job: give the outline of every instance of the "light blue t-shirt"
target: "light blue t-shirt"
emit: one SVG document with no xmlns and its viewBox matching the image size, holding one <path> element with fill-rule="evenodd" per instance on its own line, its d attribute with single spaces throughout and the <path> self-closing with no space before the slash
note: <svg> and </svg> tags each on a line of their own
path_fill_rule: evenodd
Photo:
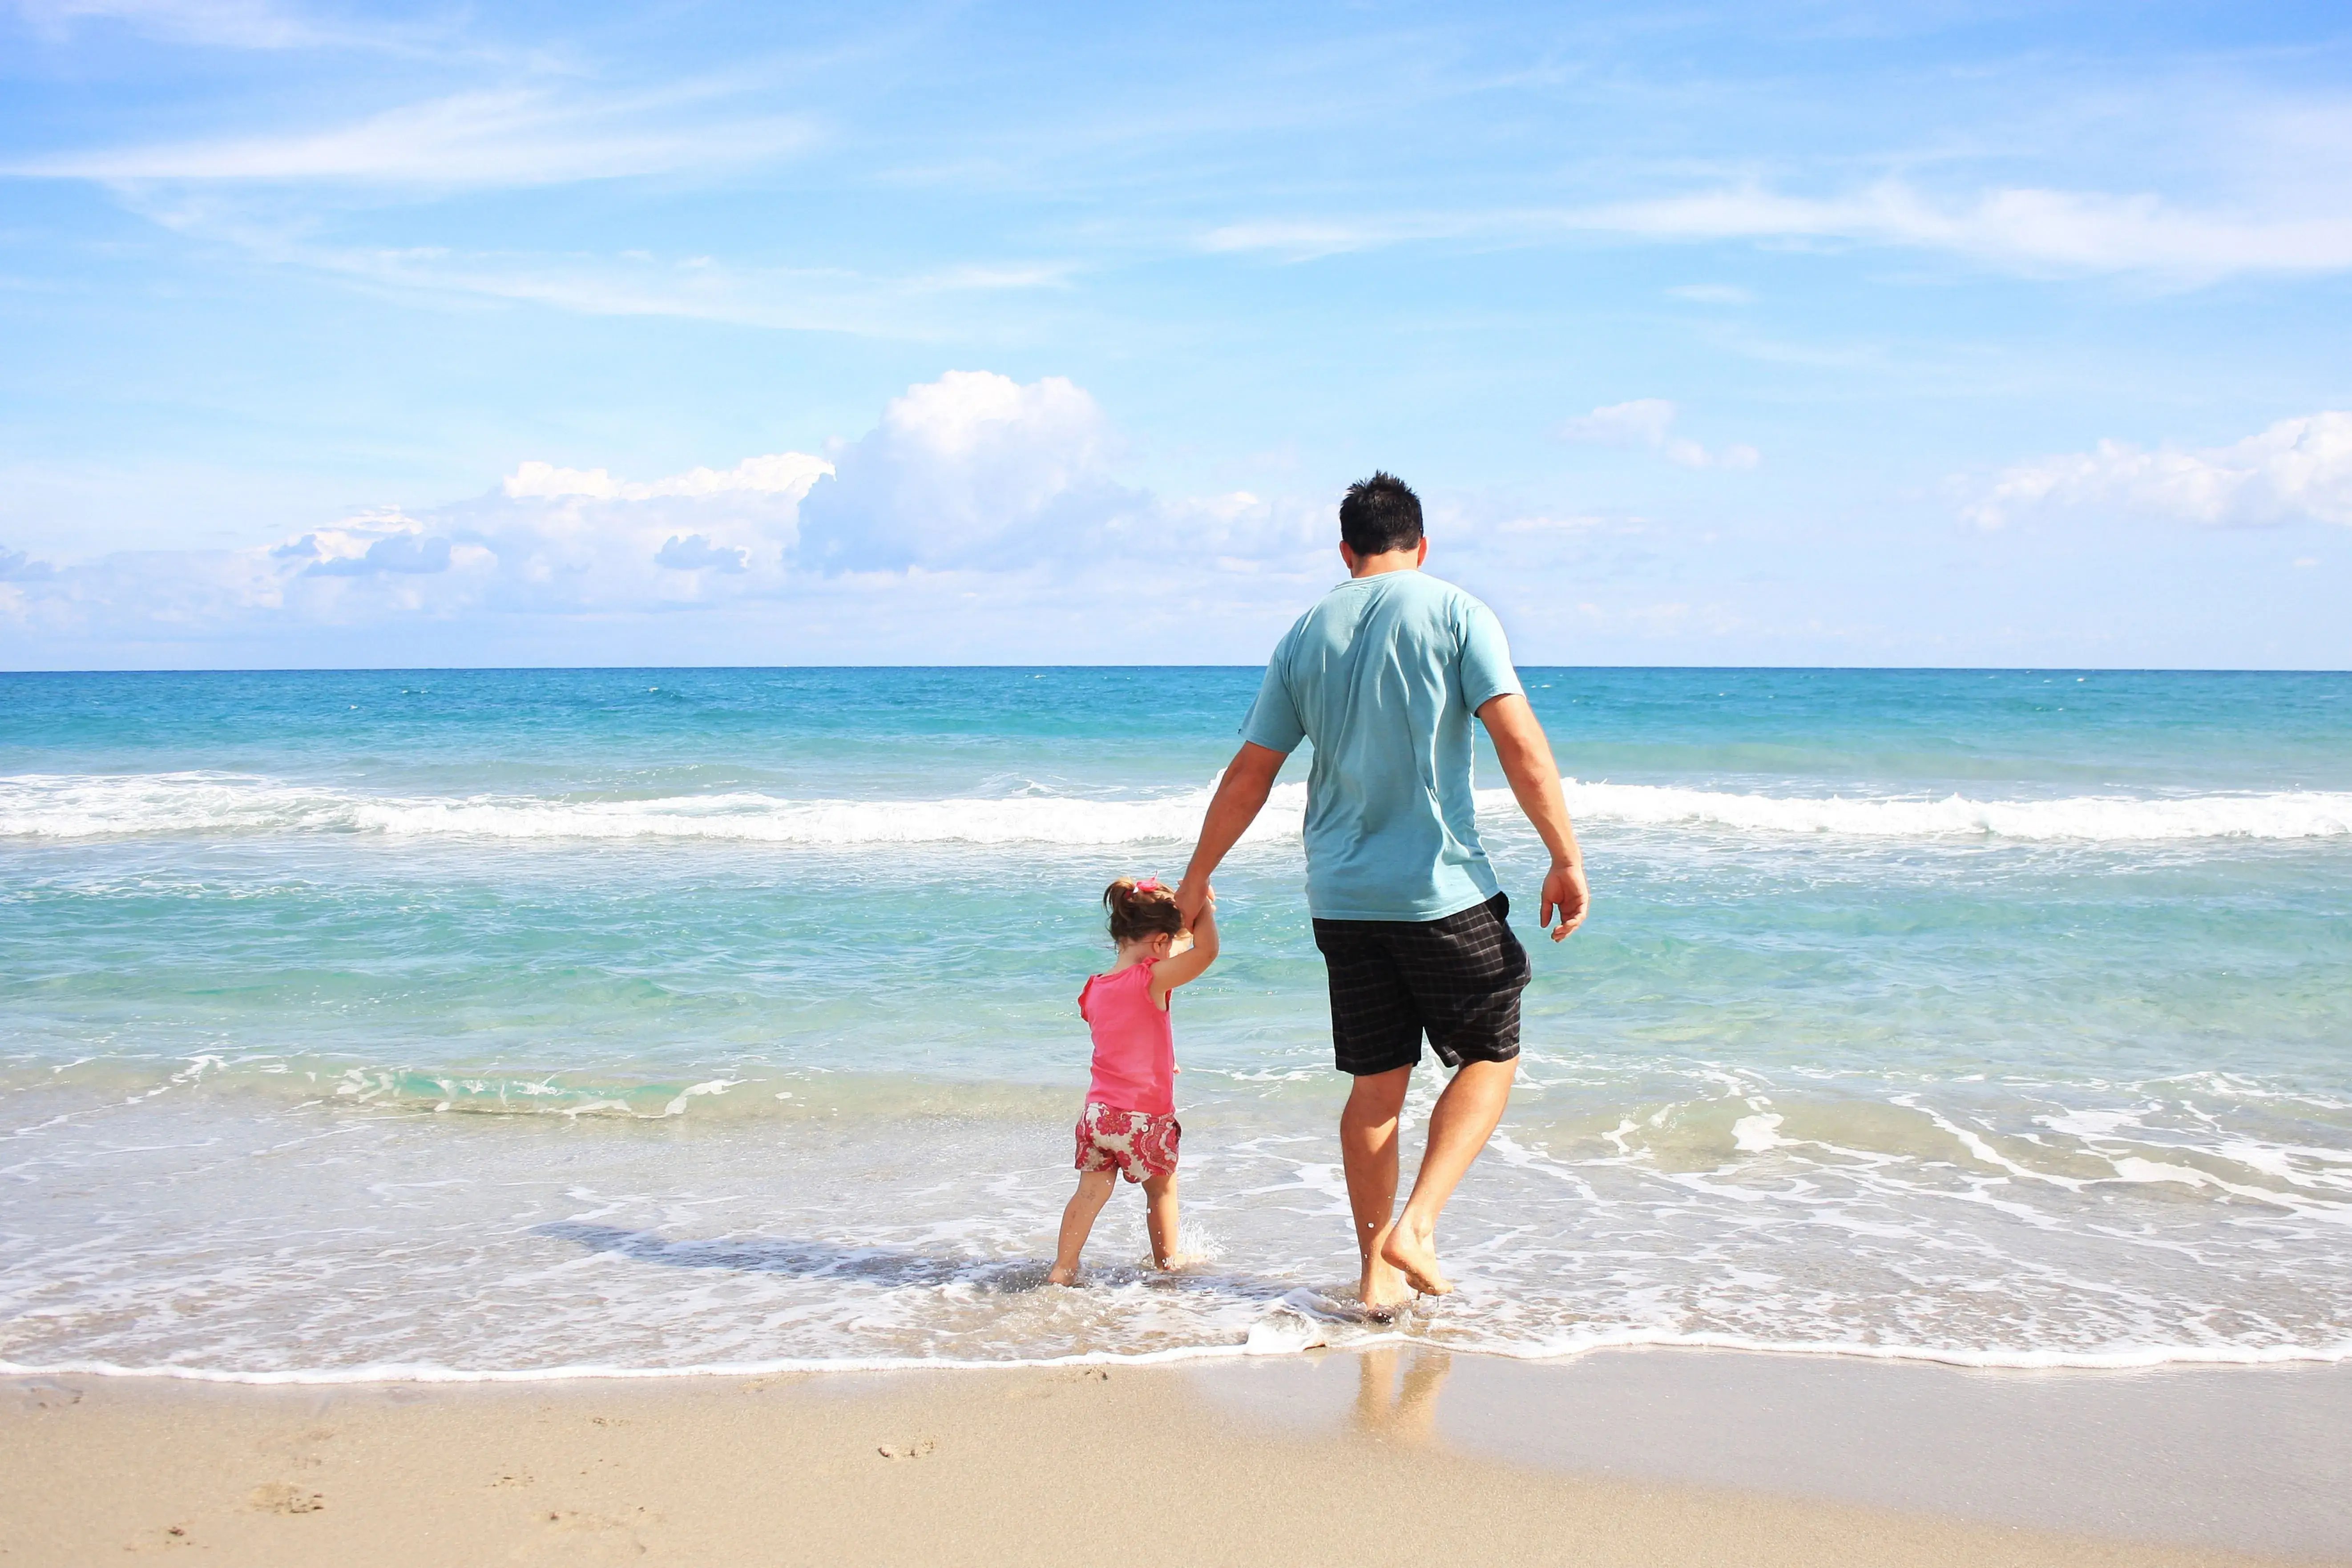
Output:
<svg viewBox="0 0 2352 1568">
<path fill-rule="evenodd" d="M 1240 734 L 1248 742 L 1287 754 L 1305 738 L 1314 744 L 1305 828 L 1310 911 L 1321 919 L 1428 921 L 1489 900 L 1499 889 L 1476 830 L 1472 784 L 1474 714 L 1496 695 L 1522 692 L 1500 626 L 1486 606 L 1457 587 L 1413 569 L 1342 582 L 1297 621 L 1278 645 Z"/>
</svg>

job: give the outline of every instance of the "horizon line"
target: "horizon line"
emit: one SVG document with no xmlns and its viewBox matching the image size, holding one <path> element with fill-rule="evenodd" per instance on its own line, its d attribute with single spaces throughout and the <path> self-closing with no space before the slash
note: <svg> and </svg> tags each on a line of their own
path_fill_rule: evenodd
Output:
<svg viewBox="0 0 2352 1568">
<path fill-rule="evenodd" d="M 1264 663 L 913 663 L 714 664 L 263 666 L 0 668 L 0 677 L 167 676 L 516 674 L 803 672 L 1118 670 L 1263 670 Z M 1560 664 L 1529 662 L 1514 665 L 1516 669 L 1738 674 L 1766 673 L 1943 674 L 2271 675 L 2352 675 L 2352 668 L 2182 666 L 2012 665 L 1652 664 Z"/>
</svg>

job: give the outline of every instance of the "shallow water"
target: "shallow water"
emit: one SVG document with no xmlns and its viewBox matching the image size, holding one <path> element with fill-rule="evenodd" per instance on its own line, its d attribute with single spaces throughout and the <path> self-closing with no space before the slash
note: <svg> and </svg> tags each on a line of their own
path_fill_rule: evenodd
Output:
<svg viewBox="0 0 2352 1568">
<path fill-rule="evenodd" d="M 1346 1310 L 1354 1268 L 1331 1129 L 1339 1098 L 1302 899 L 1294 786 L 1219 879 L 1228 956 L 1177 1002 L 1190 1271 L 1150 1276 L 1131 1194 L 1098 1226 L 1087 1289 L 1037 1289 L 1062 1201 L 1087 1048 L 1074 995 L 1102 953 L 1096 896 L 1116 872 L 1175 873 L 1256 675 L 1249 670 L 551 671 L 0 678 L 0 1363 L 279 1376 L 440 1375 L 1277 1350 L 1371 1334 Z M 1463 1290 L 1405 1322 L 1411 1336 L 1522 1355 L 1629 1341 L 1775 1345 L 2002 1364 L 2343 1357 L 2352 1349 L 2352 676 L 1536 670 L 1527 678 L 1568 770 L 1599 903 L 1585 931 L 1537 952 L 1523 1088 L 1442 1236 Z M 1540 855 L 1488 764 L 1483 817 L 1527 937 Z"/>
</svg>

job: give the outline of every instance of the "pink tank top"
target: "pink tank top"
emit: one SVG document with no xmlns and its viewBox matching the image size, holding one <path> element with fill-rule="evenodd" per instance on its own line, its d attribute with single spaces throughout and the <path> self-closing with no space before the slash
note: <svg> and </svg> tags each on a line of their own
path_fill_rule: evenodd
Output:
<svg viewBox="0 0 2352 1568">
<path fill-rule="evenodd" d="M 1154 1005 L 1150 994 L 1150 974 L 1157 961 L 1144 961 L 1110 975 L 1093 975 L 1080 994 L 1079 1013 L 1091 1026 L 1094 1046 L 1089 1100 L 1120 1110 L 1159 1116 L 1172 1115 L 1173 1042 L 1171 1012 Z"/>
</svg>

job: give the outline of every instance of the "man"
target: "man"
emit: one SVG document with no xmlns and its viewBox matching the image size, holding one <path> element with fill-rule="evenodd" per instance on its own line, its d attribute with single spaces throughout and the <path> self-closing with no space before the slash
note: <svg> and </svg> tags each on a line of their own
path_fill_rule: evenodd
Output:
<svg viewBox="0 0 2352 1568">
<path fill-rule="evenodd" d="M 1341 556 L 1350 574 L 1281 639 L 1241 733 L 1244 740 L 1214 795 L 1176 901 L 1188 922 L 1208 897 L 1209 878 L 1264 805 L 1280 767 L 1303 738 L 1314 742 L 1305 837 L 1314 936 L 1328 965 L 1336 1064 L 1354 1080 L 1339 1125 L 1345 1173 L 1362 1265 L 1361 1300 L 1382 1313 L 1420 1293 L 1449 1292 L 1433 1245 L 1439 1214 L 1500 1121 L 1516 1072 L 1521 993 L 1530 971 L 1475 827 L 1470 716 L 1485 722 L 1516 799 L 1551 854 L 1538 913 L 1560 942 L 1584 920 L 1590 895 L 1550 749 L 1517 681 L 1499 625 L 1479 600 L 1421 571 L 1428 551 L 1418 497 L 1383 471 L 1349 488 L 1340 507 Z M 1397 1123 L 1424 1035 L 1454 1075 L 1433 1110 L 1422 1166 L 1402 1216 L 1394 1215 L 1399 1173 Z"/>
</svg>

